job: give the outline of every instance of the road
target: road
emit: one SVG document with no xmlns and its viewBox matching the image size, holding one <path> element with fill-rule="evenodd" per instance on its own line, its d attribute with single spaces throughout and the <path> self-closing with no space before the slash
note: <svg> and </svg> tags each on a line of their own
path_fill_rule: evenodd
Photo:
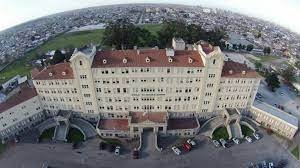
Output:
<svg viewBox="0 0 300 168">
<path fill-rule="evenodd" d="M 227 149 L 221 148 L 215 148 L 209 140 L 202 136 L 198 137 L 196 140 L 198 147 L 190 152 L 177 157 L 173 152 L 168 149 L 165 150 L 161 153 L 157 152 L 137 160 L 133 160 L 130 153 L 124 154 L 120 156 L 116 156 L 112 153 L 108 153 L 107 151 L 100 151 L 98 147 L 99 139 L 95 138 L 86 142 L 84 147 L 77 150 L 72 150 L 71 144 L 34 144 L 22 143 L 18 144 L 14 147 L 12 147 L 1 156 L 0 163 L 1 167 L 8 168 L 40 168 L 43 163 L 47 163 L 57 168 L 108 168 L 117 167 L 130 168 L 135 167 L 152 168 L 156 167 L 173 168 L 177 168 L 200 167 L 198 166 L 211 168 L 224 167 L 238 168 L 245 167 L 251 162 L 258 162 L 264 160 L 269 160 L 278 161 L 282 159 L 288 160 L 290 168 L 300 167 L 300 163 L 295 159 L 272 137 L 264 133 L 262 139 L 253 143 L 244 142 Z"/>
<path fill-rule="evenodd" d="M 280 88 L 276 89 L 276 91 L 275 92 L 271 92 L 269 88 L 267 86 L 266 82 L 262 80 L 260 85 L 258 91 L 262 96 L 261 100 L 271 105 L 275 105 L 274 104 L 283 106 L 284 107 L 284 111 L 288 112 L 300 119 L 300 99 L 299 95 L 298 98 L 295 93 L 289 90 L 289 88 L 285 85 L 281 83 Z M 297 107 L 297 106 L 299 106 L 298 110 Z M 283 95 L 280 94 L 283 93 Z"/>
</svg>

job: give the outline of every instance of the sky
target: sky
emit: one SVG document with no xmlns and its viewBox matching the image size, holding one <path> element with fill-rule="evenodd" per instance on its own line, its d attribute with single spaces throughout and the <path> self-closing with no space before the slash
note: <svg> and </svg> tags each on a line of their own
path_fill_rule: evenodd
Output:
<svg viewBox="0 0 300 168">
<path fill-rule="evenodd" d="M 207 7 L 217 8 L 229 10 L 243 14 L 267 20 L 283 26 L 290 29 L 295 32 L 300 33 L 300 0 L 195 0 L 125 0 L 56 0 L 0 0 L 0 31 L 18 24 L 34 19 L 44 16 L 69 10 L 95 6 L 130 3 L 167 3 L 191 5 L 199 5 Z"/>
</svg>

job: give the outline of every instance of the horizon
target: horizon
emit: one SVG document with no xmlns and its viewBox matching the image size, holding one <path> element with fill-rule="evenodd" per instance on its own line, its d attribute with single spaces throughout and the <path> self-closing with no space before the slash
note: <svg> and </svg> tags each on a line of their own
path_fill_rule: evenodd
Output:
<svg viewBox="0 0 300 168">
<path fill-rule="evenodd" d="M 197 3 L 196 4 L 190 1 L 185 1 L 179 0 L 175 2 L 170 2 L 163 0 L 158 3 L 155 1 L 144 0 L 133 3 L 132 4 L 132 0 L 122 1 L 124 2 L 118 2 L 114 0 L 108 3 L 105 2 L 101 4 L 98 4 L 103 0 L 95 0 L 97 1 L 87 0 L 81 3 L 81 0 L 77 0 L 76 2 L 69 3 L 68 6 L 62 5 L 55 9 L 52 7 L 60 3 L 58 0 L 54 0 L 50 2 L 40 2 L 36 0 L 31 0 L 24 2 L 18 3 L 14 0 L 7 2 L 1 2 L 3 0 L 0 0 L 0 21 L 2 23 L 0 26 L 0 32 L 31 21 L 51 15 L 57 14 L 74 10 L 111 5 L 142 4 L 182 5 L 191 6 L 200 6 L 208 8 L 216 8 L 233 12 L 255 18 L 264 20 L 283 27 L 288 29 L 296 33 L 300 34 L 300 22 L 296 22 L 298 16 L 300 16 L 300 2 L 296 2 L 296 0 L 290 0 L 286 2 L 279 0 L 272 1 L 272 7 L 269 11 L 265 11 L 265 8 L 258 8 L 254 5 L 259 2 L 259 7 L 268 5 L 272 0 L 266 0 L 262 2 L 255 0 L 251 2 L 240 2 L 236 0 L 222 0 L 218 2 L 209 2 L 209 0 L 203 0 Z M 285 5 L 285 11 L 281 12 L 277 9 L 282 9 L 282 5 Z M 45 7 L 41 8 L 39 5 L 39 3 Z M 65 3 L 71 0 L 67 0 L 63 2 Z M 27 13 L 26 15 L 22 15 L 21 13 Z M 8 6 L 2 9 L 1 8 L 7 5 Z M 2 5 L 3 3 L 7 3 L 6 5 Z"/>
</svg>

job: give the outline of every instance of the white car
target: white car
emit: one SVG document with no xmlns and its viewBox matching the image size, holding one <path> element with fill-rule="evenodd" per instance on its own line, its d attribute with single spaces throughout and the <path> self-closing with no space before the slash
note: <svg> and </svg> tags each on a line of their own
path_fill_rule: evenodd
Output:
<svg viewBox="0 0 300 168">
<path fill-rule="evenodd" d="M 115 155 L 120 155 L 120 146 L 116 146 L 115 151 Z"/>
<path fill-rule="evenodd" d="M 181 153 L 180 149 L 179 149 L 175 146 L 172 147 L 173 152 L 177 155 L 180 155 Z"/>
<path fill-rule="evenodd" d="M 236 144 L 240 144 L 240 142 L 238 138 L 232 138 L 233 142 Z"/>
<path fill-rule="evenodd" d="M 252 138 L 248 136 L 246 136 L 245 139 L 250 143 L 252 143 Z"/>
<path fill-rule="evenodd" d="M 220 141 L 222 146 L 225 148 L 226 148 L 226 146 L 227 142 L 222 138 L 218 141 Z"/>
<path fill-rule="evenodd" d="M 260 137 L 259 134 L 258 134 L 254 132 L 253 135 L 257 141 L 258 139 L 259 141 Z"/>
<path fill-rule="evenodd" d="M 215 146 L 216 147 L 220 147 L 220 143 L 216 140 L 214 140 L 212 141 Z"/>
<path fill-rule="evenodd" d="M 187 142 L 188 143 L 192 146 L 196 146 L 196 142 L 194 140 L 190 139 L 188 139 Z"/>
</svg>

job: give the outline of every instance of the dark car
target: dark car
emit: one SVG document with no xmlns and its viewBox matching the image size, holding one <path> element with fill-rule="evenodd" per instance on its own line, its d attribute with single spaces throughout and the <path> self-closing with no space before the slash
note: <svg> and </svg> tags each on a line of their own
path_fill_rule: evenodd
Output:
<svg viewBox="0 0 300 168">
<path fill-rule="evenodd" d="M 100 142 L 99 145 L 99 149 L 101 150 L 105 150 L 107 148 L 107 144 L 104 142 Z"/>
<path fill-rule="evenodd" d="M 134 149 L 133 152 L 133 159 L 139 159 L 139 151 L 136 149 Z"/>
<path fill-rule="evenodd" d="M 108 144 L 108 151 L 110 152 L 114 152 L 115 151 L 115 147 L 117 147 L 111 144 Z"/>
</svg>

